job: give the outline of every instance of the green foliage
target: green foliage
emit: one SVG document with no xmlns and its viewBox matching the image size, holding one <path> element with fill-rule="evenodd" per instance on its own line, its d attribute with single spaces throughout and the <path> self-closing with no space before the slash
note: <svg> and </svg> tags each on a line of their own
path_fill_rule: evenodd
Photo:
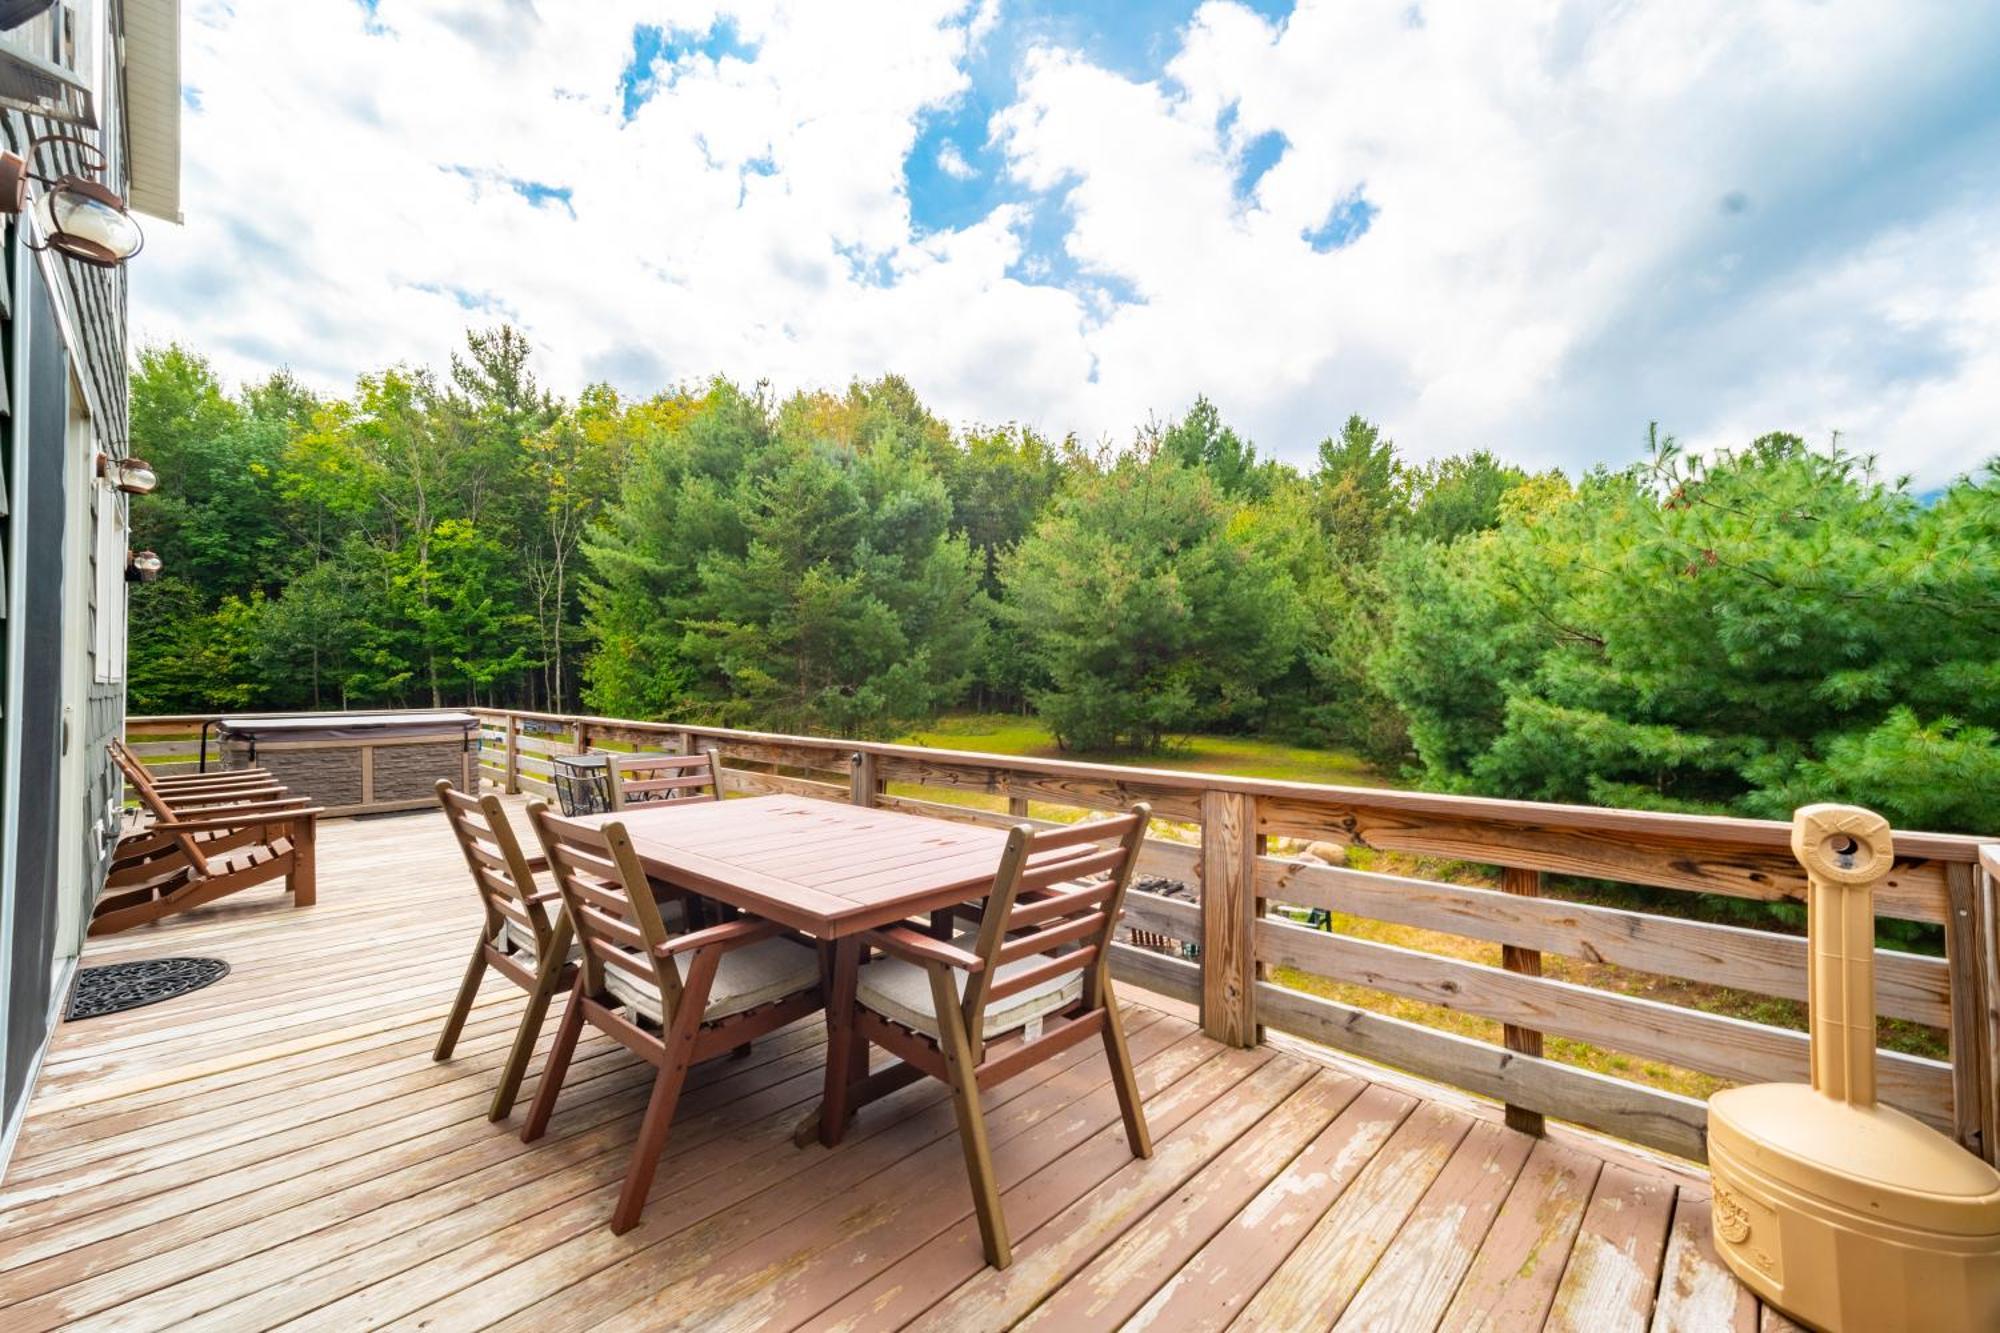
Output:
<svg viewBox="0 0 2000 1333">
<path fill-rule="evenodd" d="M 1221 493 L 1234 499 L 1256 500 L 1267 496 L 1282 469 L 1276 463 L 1258 461 L 1255 447 L 1223 422 L 1217 408 L 1204 396 L 1199 396 L 1186 415 L 1162 432 L 1157 445 L 1160 453 L 1187 468 L 1204 473 Z"/>
<path fill-rule="evenodd" d="M 522 336 L 504 328 L 471 335 L 443 385 L 427 372 L 397 367 L 360 378 L 352 398 L 320 401 L 281 373 L 229 399 L 204 361 L 175 346 L 142 350 L 132 386 L 133 448 L 156 464 L 163 485 L 133 504 L 134 542 L 158 550 L 173 578 L 132 594 L 131 705 L 136 710 L 475 702 L 505 697 L 528 703 L 564 703 L 580 608 L 572 565 L 582 531 L 615 484 L 628 433 L 652 422 L 651 404 L 625 409 L 608 389 L 593 387 L 572 410 L 536 387 Z"/>
<path fill-rule="evenodd" d="M 1993 478 L 1960 484 L 1928 509 L 1848 455 L 1812 452 L 1793 436 L 1766 436 L 1744 450 L 1695 459 L 1662 442 L 1649 465 L 1591 476 L 1572 494 L 1554 483 L 1520 487 L 1509 496 L 1499 528 L 1452 543 L 1410 546 L 1397 555 L 1391 640 L 1377 663 L 1378 681 L 1410 718 L 1411 736 L 1432 783 L 1496 794 L 1670 809 L 1729 809 L 1782 816 L 1804 800 L 1858 798 L 1902 824 L 1991 829 L 2000 823 L 1992 729 L 2000 722 L 2000 600 L 2000 502 Z"/>
<path fill-rule="evenodd" d="M 135 712 L 493 702 L 866 736 L 896 734 L 957 707 L 1034 711 L 1067 748 L 1148 751 L 1200 731 L 1215 745 L 1334 744 L 1439 788 L 1543 799 L 1784 817 L 1808 800 L 1845 800 L 1878 808 L 1900 826 L 1994 833 L 2000 817 L 2000 464 L 1923 502 L 1858 459 L 1780 434 L 1701 458 L 1659 440 L 1645 465 L 1583 476 L 1531 475 L 1482 451 L 1416 464 L 1360 415 L 1322 443 L 1309 475 L 1263 457 L 1205 397 L 1122 452 L 1089 453 L 1017 425 L 952 429 L 895 375 L 778 401 L 722 380 L 633 401 L 600 384 L 565 403 L 537 384 L 527 341 L 505 327 L 472 334 L 441 374 L 399 365 L 360 377 L 350 395 L 318 397 L 281 372 L 228 395 L 204 361 L 178 346 L 142 350 L 132 382 L 133 451 L 157 465 L 161 489 L 133 503 L 134 544 L 160 551 L 169 576 L 131 593 L 130 703 Z"/>
<path fill-rule="evenodd" d="M 1529 480 L 1525 471 L 1502 463 L 1483 449 L 1472 454 L 1441 459 L 1408 471 L 1405 475 L 1410 497 L 1410 509 L 1399 525 L 1403 533 L 1418 540 L 1448 543 L 1464 535 L 1497 527 L 1501 517 L 1501 505 L 1505 495 Z"/>
<path fill-rule="evenodd" d="M 247 633 L 246 603 L 231 598 L 219 609 L 203 609 L 200 590 L 184 578 L 164 577 L 131 599 L 130 646 L 127 663 L 129 696 L 150 711 L 169 713 L 243 708 L 259 699 L 253 680 L 258 656 L 256 643 Z"/>
<path fill-rule="evenodd" d="M 980 651 L 987 611 L 976 558 L 964 535 L 953 532 L 953 499 L 934 468 L 932 425 L 891 382 L 853 388 L 845 400 L 802 394 L 777 409 L 719 380 L 682 422 L 640 448 L 618 501 L 587 549 L 597 574 L 585 592 L 598 647 L 588 666 L 587 699 L 599 711 L 647 716 L 677 715 L 735 725 L 881 736 L 934 716 L 963 694 Z"/>
<path fill-rule="evenodd" d="M 1377 426 L 1356 414 L 1349 417 L 1340 435 L 1323 440 L 1318 447 L 1318 466 L 1314 476 L 1320 523 L 1338 557 L 1347 562 L 1372 561 L 1385 537 L 1404 510 L 1406 492 L 1402 466 L 1396 457 L 1393 442 L 1383 437 Z"/>
<path fill-rule="evenodd" d="M 1208 475 L 1163 450 L 1125 454 L 1107 468 L 1079 471 L 1004 566 L 1006 620 L 1049 683 L 1032 694 L 1037 712 L 1066 745 L 1079 748 L 1156 747 L 1168 734 L 1239 722 L 1262 709 L 1261 689 L 1282 674 L 1298 648 L 1305 618 L 1298 587 L 1285 559 L 1283 532 L 1264 525 L 1255 509 L 1229 497 Z"/>
<path fill-rule="evenodd" d="M 285 542 L 274 500 L 274 479 L 286 435 L 288 404 L 267 389 L 241 405 L 226 398 L 207 364 L 176 347 L 142 350 L 131 399 L 134 452 L 150 461 L 167 484 L 133 508 L 133 539 L 138 547 L 156 550 L 168 568 L 194 589 L 246 593 L 254 587 L 269 587 Z"/>
</svg>

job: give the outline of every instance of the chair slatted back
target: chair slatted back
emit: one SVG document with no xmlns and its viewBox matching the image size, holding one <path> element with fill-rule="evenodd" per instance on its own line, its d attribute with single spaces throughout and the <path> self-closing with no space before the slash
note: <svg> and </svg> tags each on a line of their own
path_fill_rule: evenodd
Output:
<svg viewBox="0 0 2000 1333">
<path fill-rule="evenodd" d="M 1111 938 L 1132 880 L 1151 811 L 1144 803 L 1113 819 L 1038 832 L 1025 825 L 1011 830 L 992 889 L 982 908 L 980 931 L 974 949 L 986 966 L 968 980 L 963 1001 L 966 1029 L 978 1051 L 987 1003 L 1007 998 L 1063 974 L 1085 969 L 1083 1004 L 1085 1013 L 1103 1004 Z M 996 969 L 1040 956 L 1040 960 L 996 980 Z"/>
<path fill-rule="evenodd" d="M 112 751 L 115 760 L 135 790 L 142 804 L 156 822 L 170 824 L 177 822 L 178 817 L 159 790 L 153 783 L 143 764 L 122 746 L 114 744 Z M 197 874 L 207 876 L 211 870 L 209 862 L 192 833 L 175 833 L 173 838 L 178 850 Z"/>
<path fill-rule="evenodd" d="M 620 809 L 634 797 L 665 800 L 702 799 L 723 800 L 724 782 L 719 750 L 710 748 L 697 755 L 650 754 L 613 755 L 608 762 L 612 809 Z"/>
<path fill-rule="evenodd" d="M 434 787 L 448 822 L 460 846 L 487 913 L 487 937 L 497 945 L 503 943 L 503 922 L 510 922 L 533 937 L 537 958 L 546 957 L 554 929 L 544 901 L 538 901 L 535 878 L 498 796 L 489 793 L 478 797 L 459 791 L 448 780 L 439 780 Z"/>
<path fill-rule="evenodd" d="M 658 1019 L 663 1030 L 670 1027 L 681 993 L 680 973 L 672 960 L 656 952 L 670 937 L 652 890 L 624 824 L 612 820 L 596 827 L 555 814 L 541 801 L 529 803 L 529 814 L 583 950 L 584 992 L 603 1003 L 617 1004 L 606 984 L 607 968 L 643 986 L 656 988 L 661 1001 Z"/>
</svg>

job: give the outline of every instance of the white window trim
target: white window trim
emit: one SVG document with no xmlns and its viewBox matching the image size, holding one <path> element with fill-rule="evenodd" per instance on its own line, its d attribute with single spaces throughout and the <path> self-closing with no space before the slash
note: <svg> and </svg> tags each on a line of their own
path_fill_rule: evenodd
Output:
<svg viewBox="0 0 2000 1333">
<path fill-rule="evenodd" d="M 96 600 L 93 645 L 93 675 L 97 684 L 121 683 L 126 675 L 127 635 L 127 591 L 125 578 L 129 541 L 129 503 L 123 493 L 103 479 L 96 482 L 95 527 Z"/>
</svg>

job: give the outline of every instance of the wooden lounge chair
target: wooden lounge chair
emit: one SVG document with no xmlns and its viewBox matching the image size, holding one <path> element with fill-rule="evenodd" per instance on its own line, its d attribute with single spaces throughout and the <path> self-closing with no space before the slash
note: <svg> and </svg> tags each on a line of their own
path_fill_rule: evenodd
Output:
<svg viewBox="0 0 2000 1333">
<path fill-rule="evenodd" d="M 161 868 L 151 863 L 178 854 L 178 835 L 161 824 L 187 820 L 212 821 L 218 817 L 271 814 L 308 808 L 310 800 L 269 782 L 208 790 L 162 791 L 159 781 L 131 756 L 114 745 L 113 754 L 141 805 L 137 817 L 121 838 L 113 856 L 106 888 L 123 888 L 146 882 Z M 208 857 L 256 842 L 262 837 L 262 826 L 247 822 L 189 835 Z"/>
<path fill-rule="evenodd" d="M 711 747 L 698 755 L 633 754 L 610 756 L 607 768 L 611 810 L 618 811 L 630 803 L 688 799 L 723 800 L 724 784 L 719 751 Z"/>
<path fill-rule="evenodd" d="M 105 935 L 191 909 L 246 888 L 283 879 L 296 907 L 316 902 L 315 822 L 320 810 L 292 796 L 269 802 L 235 801 L 223 805 L 174 808 L 147 784 L 137 789 L 151 820 L 120 841 L 89 928 L 89 935 Z"/>
<path fill-rule="evenodd" d="M 135 793 L 150 791 L 163 803 L 174 808 L 194 808 L 288 797 L 292 793 L 262 769 L 210 774 L 161 775 L 154 773 L 120 742 L 113 741 L 110 747 L 112 758 Z"/>
<path fill-rule="evenodd" d="M 627 1175 L 610 1222 L 613 1233 L 625 1233 L 641 1215 L 687 1073 L 692 1064 L 723 1054 L 822 1008 L 818 951 L 782 936 L 778 925 L 746 916 L 679 935 L 669 935 L 624 825 L 613 820 L 596 827 L 551 814 L 544 802 L 533 802 L 528 811 L 585 954 L 521 1137 L 530 1143 L 541 1136 L 550 1120 L 571 1057 L 585 1024 L 597 1028 L 654 1065 L 657 1073 Z"/>
<path fill-rule="evenodd" d="M 1102 1037 L 1131 1149 L 1139 1158 L 1151 1156 L 1151 1143 L 1109 973 L 1110 944 L 1147 824 L 1149 808 L 1142 804 L 1117 819 L 1044 832 L 1018 826 L 1009 835 L 991 891 L 980 904 L 980 926 L 947 943 L 905 925 L 867 933 L 861 939 L 885 956 L 860 965 L 851 1012 L 852 1040 L 880 1045 L 912 1067 L 950 1085 L 986 1258 L 997 1269 L 1010 1265 L 1011 1249 L 986 1137 L 979 1092 L 1093 1035 Z M 866 1060 L 844 1045 L 838 1025 L 827 1056 L 833 1067 L 866 1071 Z M 1110 837 L 1120 841 L 1108 850 L 1095 845 Z"/>
<path fill-rule="evenodd" d="M 437 798 L 464 855 L 485 913 L 468 968 L 432 1057 L 439 1062 L 450 1058 L 487 968 L 526 990 L 529 998 L 488 1114 L 493 1121 L 504 1119 L 511 1110 L 554 994 L 576 978 L 572 927 L 555 887 L 537 883 L 536 872 L 547 868 L 544 857 L 526 857 L 497 795 L 475 797 L 456 790 L 448 780 L 436 783 Z"/>
</svg>

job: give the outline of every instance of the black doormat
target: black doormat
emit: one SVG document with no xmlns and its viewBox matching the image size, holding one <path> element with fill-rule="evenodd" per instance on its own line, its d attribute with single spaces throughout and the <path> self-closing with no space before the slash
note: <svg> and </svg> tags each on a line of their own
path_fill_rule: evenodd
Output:
<svg viewBox="0 0 2000 1333">
<path fill-rule="evenodd" d="M 216 958 L 170 957 L 81 969 L 64 1015 L 67 1020 L 85 1019 L 142 1007 L 204 988 L 228 974 L 229 964 Z"/>
</svg>

